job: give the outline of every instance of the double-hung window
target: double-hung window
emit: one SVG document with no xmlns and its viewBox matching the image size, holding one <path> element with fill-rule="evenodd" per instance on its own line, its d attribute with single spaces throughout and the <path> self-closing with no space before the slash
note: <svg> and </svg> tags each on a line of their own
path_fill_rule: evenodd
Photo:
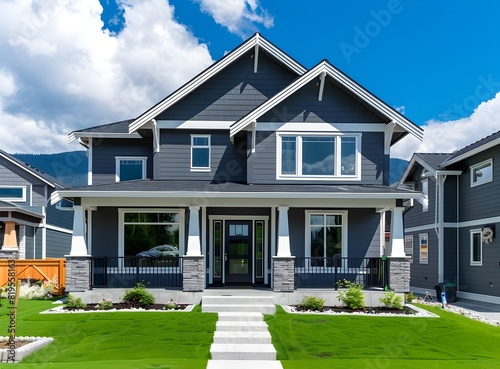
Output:
<svg viewBox="0 0 500 369">
<path fill-rule="evenodd" d="M 339 135 L 307 134 L 282 134 L 278 136 L 278 160 L 277 179 L 301 178 L 330 179 L 347 179 L 358 180 L 361 178 L 360 171 L 360 135 Z"/>
<path fill-rule="evenodd" d="M 478 266 L 482 266 L 482 229 L 475 229 L 470 231 L 470 265 Z"/>
<path fill-rule="evenodd" d="M 146 167 L 147 157 L 116 157 L 116 182 L 120 182 L 124 181 L 146 179 Z"/>
<path fill-rule="evenodd" d="M 477 186 L 486 183 L 493 181 L 493 162 L 491 158 L 487 160 L 477 164 L 470 167 L 471 183 L 471 187 Z"/>
<path fill-rule="evenodd" d="M 210 143 L 210 135 L 191 135 L 191 171 L 210 171 L 210 158 L 211 154 Z"/>
</svg>

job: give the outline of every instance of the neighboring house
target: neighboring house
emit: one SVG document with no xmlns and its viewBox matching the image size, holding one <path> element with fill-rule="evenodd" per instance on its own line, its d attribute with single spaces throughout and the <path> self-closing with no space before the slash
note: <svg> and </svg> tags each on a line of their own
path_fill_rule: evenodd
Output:
<svg viewBox="0 0 500 369">
<path fill-rule="evenodd" d="M 211 286 L 241 285 L 268 286 L 280 291 L 291 291 L 296 287 L 333 286 L 340 276 L 357 280 L 367 285 L 381 285 L 387 269 L 379 269 L 383 252 L 385 211 L 393 211 L 392 239 L 386 254 L 391 257 L 391 286 L 398 290 L 409 289 L 403 246 L 403 201 L 421 196 L 418 192 L 388 187 L 390 146 L 409 134 L 421 139 L 423 130 L 324 60 L 309 71 L 259 34 L 255 35 L 137 118 L 72 132 L 69 140 L 78 139 L 89 151 L 89 185 L 81 188 L 57 190 L 52 202 L 68 199 L 75 203 L 74 234 L 67 272 L 73 279 L 67 283 L 67 291 L 90 289 L 88 272 L 93 286 L 129 286 L 142 279 L 156 286 L 182 286 L 185 291 L 199 291 Z M 144 256 L 147 250 L 151 256 L 164 256 L 165 260 L 148 261 Z"/>
<path fill-rule="evenodd" d="M 22 259 L 31 259 L 60 258 L 69 253 L 71 244 L 73 216 L 72 206 L 70 202 L 64 201 L 55 205 L 50 205 L 50 198 L 53 192 L 66 187 L 60 181 L 0 150 L 0 245 L 1 249 L 0 254 L 4 257 L 13 255 Z"/>
<path fill-rule="evenodd" d="M 405 228 L 405 252 L 412 256 L 411 273 L 411 285 L 413 290 L 424 294 L 426 290 L 433 290 L 438 281 L 457 285 L 459 297 L 482 301 L 500 303 L 500 242 L 496 232 L 500 229 L 495 227 L 500 221 L 500 187 L 498 183 L 500 172 L 500 131 L 450 154 L 414 154 L 401 180 L 399 188 L 410 188 L 422 192 L 422 198 L 413 202 L 413 206 L 407 209 L 404 216 Z"/>
</svg>

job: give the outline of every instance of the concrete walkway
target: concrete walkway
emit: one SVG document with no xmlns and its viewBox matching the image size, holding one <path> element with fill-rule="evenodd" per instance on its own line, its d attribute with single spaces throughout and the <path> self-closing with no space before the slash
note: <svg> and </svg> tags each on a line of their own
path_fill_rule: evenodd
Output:
<svg viewBox="0 0 500 369">
<path fill-rule="evenodd" d="M 208 361 L 207 369 L 256 369 L 283 369 L 282 365 L 276 358 L 276 353 L 267 325 L 263 320 L 263 313 L 275 313 L 275 307 L 272 303 L 272 297 L 268 296 L 257 298 L 249 296 L 211 296 L 203 299 L 202 306 L 203 312 L 218 312 L 218 318 L 214 339 L 210 351 L 212 359 Z"/>
<path fill-rule="evenodd" d="M 480 302 L 469 300 L 460 299 L 459 301 L 448 304 L 454 307 L 458 307 L 471 312 L 472 314 L 478 315 L 486 319 L 500 322 L 500 304 L 495 304 L 483 302 Z"/>
</svg>

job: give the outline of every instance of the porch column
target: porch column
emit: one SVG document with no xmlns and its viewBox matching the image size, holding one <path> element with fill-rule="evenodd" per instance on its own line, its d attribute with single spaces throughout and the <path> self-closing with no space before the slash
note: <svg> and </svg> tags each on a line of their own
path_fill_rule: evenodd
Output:
<svg viewBox="0 0 500 369">
<path fill-rule="evenodd" d="M 393 207 L 391 214 L 391 235 L 389 248 L 388 252 L 388 256 L 393 257 L 405 257 L 404 246 L 404 239 L 403 216 L 404 207 Z"/>
<path fill-rule="evenodd" d="M 186 256 L 201 256 L 200 227 L 199 217 L 199 213 L 200 207 L 198 206 L 189 206 L 189 227 L 188 236 L 187 249 Z"/>
<path fill-rule="evenodd" d="M 189 228 L 186 255 L 182 256 L 182 264 L 183 292 L 199 292 L 204 290 L 205 284 L 205 264 L 204 257 L 201 252 L 200 231 L 199 211 L 201 207 L 197 206 L 189 206 Z"/>
<path fill-rule="evenodd" d="M 85 238 L 85 229 L 84 212 L 84 208 L 80 205 L 73 205 L 74 212 L 73 231 L 71 246 L 70 256 L 88 256 L 87 248 Z"/>
<path fill-rule="evenodd" d="M 291 257 L 289 234 L 289 229 L 288 214 L 289 206 L 279 206 L 278 209 L 279 214 L 278 225 L 278 244 L 277 257 Z"/>
<path fill-rule="evenodd" d="M 3 244 L 3 249 L 16 250 L 18 249 L 17 238 L 16 230 L 15 227 L 16 223 L 12 221 L 6 221 L 4 222 L 5 228 Z"/>
<path fill-rule="evenodd" d="M 277 256 L 273 256 L 273 290 L 277 292 L 294 292 L 294 277 L 295 279 L 294 266 L 295 258 L 291 254 L 290 247 L 288 214 L 289 206 L 281 206 L 277 208 L 279 213 L 278 222 L 278 235 Z"/>
<path fill-rule="evenodd" d="M 410 258 L 405 256 L 404 246 L 403 207 L 395 207 L 392 209 L 391 226 L 391 238 L 388 252 L 389 284 L 391 289 L 398 293 L 409 292 L 410 288 Z"/>
</svg>

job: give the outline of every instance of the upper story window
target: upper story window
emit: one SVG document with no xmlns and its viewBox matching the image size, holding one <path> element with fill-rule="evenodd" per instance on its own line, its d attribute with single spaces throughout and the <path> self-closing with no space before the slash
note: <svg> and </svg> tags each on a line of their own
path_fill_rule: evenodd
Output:
<svg viewBox="0 0 500 369">
<path fill-rule="evenodd" d="M 471 187 L 472 187 L 493 181 L 493 162 L 491 158 L 487 160 L 477 164 L 470 167 L 471 177 Z"/>
<path fill-rule="evenodd" d="M 422 211 L 424 212 L 428 211 L 429 203 L 429 179 L 427 178 L 422 180 L 422 196 L 421 200 L 422 206 Z"/>
<path fill-rule="evenodd" d="M 360 135 L 334 135 L 312 134 L 284 134 L 278 136 L 278 150 L 277 154 L 278 160 L 277 177 L 282 179 L 293 178 L 339 179 L 356 180 L 361 179 L 360 168 Z"/>
<path fill-rule="evenodd" d="M 0 200 L 15 202 L 22 202 L 26 201 L 26 186 L 0 186 Z"/>
<path fill-rule="evenodd" d="M 116 157 L 116 182 L 119 182 L 132 180 L 145 179 L 146 177 L 146 169 L 147 157 Z"/>
<path fill-rule="evenodd" d="M 210 135 L 191 135 L 191 171 L 210 171 L 210 156 L 211 152 L 210 145 Z"/>
<path fill-rule="evenodd" d="M 482 264 L 482 229 L 474 229 L 470 231 L 470 265 L 481 266 Z"/>
</svg>

